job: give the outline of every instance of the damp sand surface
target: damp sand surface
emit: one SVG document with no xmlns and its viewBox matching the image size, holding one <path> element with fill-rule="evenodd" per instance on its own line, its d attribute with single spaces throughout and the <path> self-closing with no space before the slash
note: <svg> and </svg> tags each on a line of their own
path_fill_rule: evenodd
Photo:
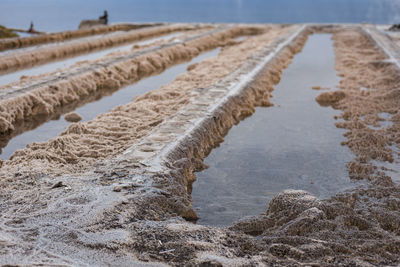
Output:
<svg viewBox="0 0 400 267">
<path fill-rule="evenodd" d="M 303 189 L 323 199 L 356 185 L 349 179 L 346 165 L 354 156 L 347 147 L 339 145 L 345 139 L 342 135 L 344 131 L 335 127 L 334 116 L 339 113 L 333 109 L 320 107 L 314 98 L 320 93 L 311 88 L 316 85 L 333 90 L 339 81 L 334 68 L 333 43 L 329 34 L 319 34 L 310 36 L 302 52 L 294 57 L 293 62 L 284 72 L 280 82 L 272 93 L 274 106 L 269 108 L 257 108 L 255 113 L 230 130 L 223 143 L 212 151 L 205 161 L 209 168 L 197 174 L 197 179 L 193 186 L 193 206 L 199 218 L 198 224 L 225 226 L 245 216 L 264 213 L 269 202 L 275 195 L 286 189 Z"/>
<path fill-rule="evenodd" d="M 22 76 L 34 76 L 43 74 L 48 72 L 52 72 L 58 69 L 64 69 L 70 67 L 75 64 L 82 61 L 95 60 L 103 57 L 111 53 L 128 51 L 133 48 L 134 45 L 146 45 L 154 42 L 166 40 L 177 37 L 183 34 L 182 32 L 178 32 L 159 37 L 137 42 L 132 42 L 128 44 L 118 46 L 103 50 L 98 50 L 91 53 L 88 53 L 63 60 L 61 60 L 50 63 L 27 69 L 25 69 L 15 72 L 3 75 L 0 76 L 0 85 L 4 85 L 10 83 L 18 81 Z"/>
<path fill-rule="evenodd" d="M 96 101 L 88 103 L 77 108 L 74 111 L 82 117 L 82 121 L 85 122 L 92 120 L 98 115 L 106 112 L 119 105 L 123 105 L 130 102 L 133 98 L 137 96 L 158 88 L 163 84 L 167 84 L 175 79 L 180 74 L 186 72 L 187 67 L 190 65 L 218 55 L 220 48 L 218 48 L 211 51 L 201 54 L 190 61 L 169 68 L 160 74 L 141 80 L 134 84 L 125 87 L 113 93 L 113 94 L 101 97 Z M 63 114 L 56 119 L 48 121 L 34 129 L 25 132 L 11 139 L 5 147 L 1 151 L 0 158 L 7 159 L 18 149 L 22 149 L 28 144 L 34 142 L 42 142 L 51 139 L 59 134 L 71 124 L 65 120 Z M 0 142 L 6 143 L 8 140 L 0 140 Z"/>
</svg>

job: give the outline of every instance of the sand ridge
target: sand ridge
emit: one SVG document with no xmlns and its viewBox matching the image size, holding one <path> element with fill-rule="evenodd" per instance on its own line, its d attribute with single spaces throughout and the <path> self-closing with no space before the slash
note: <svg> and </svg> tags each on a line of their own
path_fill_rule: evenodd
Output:
<svg viewBox="0 0 400 267">
<path fill-rule="evenodd" d="M 14 71 L 21 68 L 25 68 L 68 57 L 103 48 L 110 47 L 121 44 L 145 39 L 164 34 L 192 29 L 197 26 L 178 24 L 177 25 L 152 27 L 124 32 L 108 34 L 94 38 L 84 38 L 60 43 L 53 45 L 49 45 L 32 50 L 19 52 L 16 50 L 15 52 L 6 54 L 0 57 L 0 72 L 7 72 Z"/>
<path fill-rule="evenodd" d="M 120 46 L 115 47 L 115 50 L 113 50 L 108 53 L 92 59 L 91 57 L 92 53 L 85 54 L 91 59 L 85 59 L 77 61 L 70 66 L 48 71 L 37 75 L 24 75 L 20 76 L 19 80 L 14 81 L 7 84 L 0 85 L 0 90 L 7 91 L 12 91 L 16 88 L 23 88 L 47 81 L 54 80 L 61 76 L 70 75 L 70 73 L 75 71 L 82 72 L 89 69 L 93 70 L 97 66 L 110 64 L 109 62 L 140 51 L 151 51 L 150 47 L 160 48 L 164 45 L 167 45 L 173 42 L 177 43 L 185 40 L 189 40 L 189 38 L 199 36 L 204 33 L 210 32 L 210 27 L 195 29 L 181 32 L 179 31 L 175 34 L 179 34 L 179 38 L 173 38 L 158 40 L 158 38 L 162 38 L 166 35 L 155 36 L 149 39 L 146 38 L 145 44 L 140 44 L 140 42 L 134 42 L 127 45 L 131 48 L 119 50 Z"/>
<path fill-rule="evenodd" d="M 65 31 L 57 33 L 44 34 L 28 37 L 24 37 L 8 39 L 0 40 L 0 51 L 11 49 L 15 49 L 25 47 L 41 44 L 53 42 L 58 42 L 67 40 L 77 38 L 100 34 L 116 31 L 127 31 L 147 27 L 155 26 L 159 26 L 160 24 L 155 23 L 153 24 L 117 24 L 102 26 L 95 27 L 84 29 Z"/>
<path fill-rule="evenodd" d="M 338 32 L 334 35 L 336 55 L 336 67 L 342 79 L 339 86 L 343 96 L 341 100 L 333 103 L 333 107 L 343 111 L 339 119 L 343 120 L 336 123 L 337 126 L 349 130 L 344 134 L 347 139 L 343 144 L 348 146 L 357 157 L 348 165 L 351 177 L 355 179 L 366 179 L 375 181 L 376 183 L 391 184 L 391 179 L 373 165 L 372 161 L 382 161 L 393 162 L 396 152 L 390 149 L 391 145 L 400 147 L 399 138 L 398 110 L 400 79 L 399 71 L 395 64 L 386 61 L 387 57 L 365 33 L 355 30 Z M 376 130 L 372 126 L 378 127 L 383 119 L 379 113 L 387 113 L 391 115 L 392 126 Z"/>
</svg>

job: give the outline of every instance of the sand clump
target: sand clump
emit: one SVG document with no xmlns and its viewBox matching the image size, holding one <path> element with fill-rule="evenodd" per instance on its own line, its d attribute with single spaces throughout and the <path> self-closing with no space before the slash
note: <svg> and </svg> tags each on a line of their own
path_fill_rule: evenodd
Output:
<svg viewBox="0 0 400 267">
<path fill-rule="evenodd" d="M 312 86 L 312 89 L 315 90 L 329 90 L 330 88 L 319 86 Z"/>
<path fill-rule="evenodd" d="M 64 119 L 69 122 L 78 122 L 82 120 L 82 118 L 78 113 L 74 112 L 70 112 L 70 113 L 65 114 Z"/>
<path fill-rule="evenodd" d="M 316 97 L 316 101 L 322 106 L 328 106 L 332 105 L 345 98 L 345 94 L 344 92 L 339 90 L 340 91 L 326 92 L 322 93 Z"/>
<path fill-rule="evenodd" d="M 391 202 L 399 196 L 399 187 L 361 191 L 343 194 L 329 200 L 319 200 L 305 191 L 289 190 L 280 193 L 272 200 L 265 213 L 256 217 L 245 218 L 228 229 L 196 225 L 174 218 L 163 220 L 153 220 L 149 223 L 134 222 L 130 223 L 121 215 L 108 214 L 94 226 L 99 230 L 106 225 L 112 225 L 117 228 L 121 227 L 129 231 L 129 241 L 119 242 L 119 249 L 127 253 L 133 253 L 140 261 L 165 262 L 173 266 L 189 265 L 234 266 L 268 265 L 281 266 L 318 265 L 352 265 L 357 266 L 380 265 L 396 265 L 399 261 L 398 257 L 400 241 L 397 234 L 399 225 L 396 220 L 391 226 L 384 218 L 388 216 L 392 219 L 398 218 L 392 210 Z M 122 213 L 131 202 L 120 206 L 117 210 Z M 108 243 L 99 241 L 104 246 Z M 89 241 L 85 246 L 90 246 Z"/>
</svg>

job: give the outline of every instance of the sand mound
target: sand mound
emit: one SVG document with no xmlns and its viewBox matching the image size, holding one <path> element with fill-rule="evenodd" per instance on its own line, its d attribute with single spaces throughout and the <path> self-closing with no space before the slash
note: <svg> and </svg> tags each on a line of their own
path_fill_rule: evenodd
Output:
<svg viewBox="0 0 400 267">
<path fill-rule="evenodd" d="M 69 112 L 71 113 L 67 113 L 64 117 L 65 120 L 69 122 L 78 122 L 82 120 L 82 118 L 78 113 L 74 112 Z"/>
<path fill-rule="evenodd" d="M 331 92 L 326 92 L 322 93 L 316 97 L 316 101 L 322 106 L 328 106 L 333 105 L 344 98 L 345 98 L 345 92 L 341 91 L 335 91 Z"/>
</svg>

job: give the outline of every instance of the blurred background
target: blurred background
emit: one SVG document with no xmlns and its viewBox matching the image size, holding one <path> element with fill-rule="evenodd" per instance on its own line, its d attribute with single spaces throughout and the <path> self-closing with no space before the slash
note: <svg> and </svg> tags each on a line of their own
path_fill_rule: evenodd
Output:
<svg viewBox="0 0 400 267">
<path fill-rule="evenodd" d="M 0 0 L 0 25 L 17 28 L 28 28 L 31 21 L 35 23 L 35 29 L 42 31 L 59 31 L 73 29 L 77 29 L 81 19 L 96 19 L 103 14 L 104 9 L 108 11 L 109 17 L 109 23 L 120 22 L 230 22 L 263 23 L 297 23 L 302 22 L 335 23 L 359 23 L 364 22 L 384 24 L 400 23 L 400 0 L 83 0 Z"/>
</svg>

